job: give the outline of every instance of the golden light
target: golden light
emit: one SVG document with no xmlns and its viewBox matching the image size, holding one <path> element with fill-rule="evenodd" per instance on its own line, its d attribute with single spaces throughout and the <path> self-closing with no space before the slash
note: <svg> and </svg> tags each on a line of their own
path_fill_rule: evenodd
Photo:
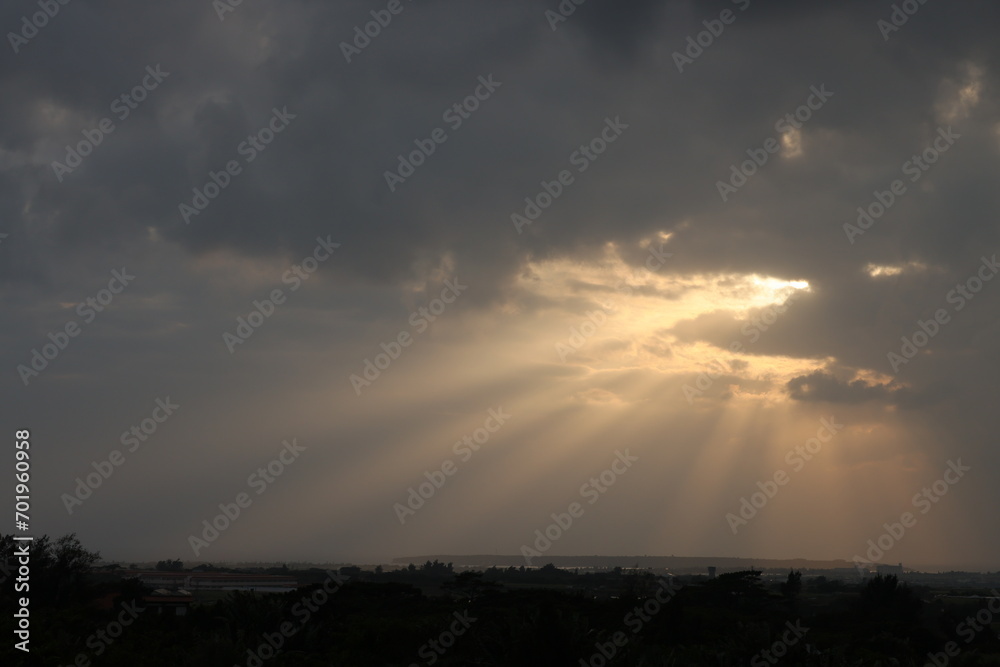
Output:
<svg viewBox="0 0 1000 667">
<path fill-rule="evenodd" d="M 802 139 L 802 135 L 801 130 L 795 128 L 791 128 L 781 136 L 782 153 L 785 157 L 794 158 L 801 156 L 803 154 Z"/>
<path fill-rule="evenodd" d="M 979 104 L 983 85 L 982 81 L 985 74 L 984 68 L 976 63 L 966 63 L 964 67 L 964 81 L 958 82 L 946 78 L 941 85 L 941 91 L 936 107 L 938 117 L 941 123 L 951 123 L 969 117 L 973 109 Z"/>
<path fill-rule="evenodd" d="M 740 497 L 755 492 L 754 482 L 784 467 L 786 453 L 815 435 L 821 416 L 843 418 L 848 427 L 792 481 L 800 491 L 783 493 L 733 545 L 743 552 L 768 549 L 787 524 L 809 519 L 845 536 L 845 550 L 853 549 L 844 517 L 866 516 L 866 504 L 906 496 L 914 470 L 923 468 L 907 450 L 911 438 L 887 406 L 876 406 L 869 417 L 843 414 L 849 410 L 792 399 L 786 385 L 791 379 L 838 367 L 836 358 L 799 358 L 763 346 L 770 329 L 754 344 L 740 329 L 768 312 L 775 329 L 794 324 L 799 301 L 808 302 L 813 287 L 800 277 L 747 273 L 677 272 L 669 261 L 644 266 L 646 254 L 669 252 L 671 235 L 655 234 L 631 247 L 610 243 L 589 259 L 555 258 L 531 262 L 522 271 L 510 300 L 491 309 L 472 309 L 441 318 L 388 373 L 396 378 L 372 388 L 378 399 L 353 403 L 359 421 L 377 423 L 386 404 L 397 405 L 409 426 L 401 440 L 378 445 L 398 464 L 387 471 L 376 456 L 368 466 L 355 466 L 324 511 L 351 525 L 350 497 L 385 503 L 385 530 L 397 531 L 420 544 L 448 545 L 455 535 L 484 524 L 524 542 L 555 512 L 579 496 L 578 485 L 599 471 L 615 448 L 631 447 L 642 464 L 588 516 L 588 530 L 613 531 L 630 506 L 647 508 L 629 527 L 642 535 L 650 551 L 700 552 L 729 531 L 724 514 L 738 507 Z M 404 526 L 398 525 L 395 503 L 405 503 L 409 488 L 425 482 L 424 471 L 437 469 L 446 458 L 460 463 L 459 472 Z M 459 461 L 451 447 L 460 437 L 480 426 L 491 397 L 503 396 L 503 408 L 514 417 L 469 461 Z M 689 403 L 683 390 L 705 372 L 711 388 Z M 871 385 L 892 382 L 883 373 L 862 370 L 852 377 Z M 574 533 L 553 548 L 551 555 L 570 551 Z M 516 553 L 521 542 L 495 544 L 496 552 Z M 858 498 L 838 492 L 847 484 L 866 489 Z M 329 487 L 329 480 L 310 480 L 310 493 Z M 692 323 L 706 327 L 692 336 L 679 331 Z M 731 340 L 743 342 L 745 350 L 733 354 L 727 347 Z M 384 485 L 397 490 L 390 496 L 378 496 Z M 441 405 L 454 405 L 454 412 L 439 413 Z M 570 350 L 561 360 L 558 345 Z"/>
<path fill-rule="evenodd" d="M 928 265 L 917 261 L 912 261 L 904 264 L 894 265 L 878 265 L 873 263 L 869 263 L 864 270 L 870 277 L 874 278 L 893 277 L 906 273 L 921 272 L 929 270 Z"/>
</svg>

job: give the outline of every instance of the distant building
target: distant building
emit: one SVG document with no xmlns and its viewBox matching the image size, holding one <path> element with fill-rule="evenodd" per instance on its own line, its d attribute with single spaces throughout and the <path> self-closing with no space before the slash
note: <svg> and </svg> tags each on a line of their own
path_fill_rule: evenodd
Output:
<svg viewBox="0 0 1000 667">
<path fill-rule="evenodd" d="M 900 578 L 904 573 L 902 562 L 897 565 L 876 565 L 876 574 L 884 576 L 894 575 Z"/>
<path fill-rule="evenodd" d="M 716 578 L 716 572 L 717 568 L 714 566 L 710 566 L 706 569 L 708 569 L 708 579 L 712 579 Z"/>
<path fill-rule="evenodd" d="M 151 595 L 143 596 L 142 601 L 145 610 L 158 614 L 184 616 L 195 600 L 194 596 L 188 591 L 181 589 L 176 590 L 156 589 Z"/>
</svg>

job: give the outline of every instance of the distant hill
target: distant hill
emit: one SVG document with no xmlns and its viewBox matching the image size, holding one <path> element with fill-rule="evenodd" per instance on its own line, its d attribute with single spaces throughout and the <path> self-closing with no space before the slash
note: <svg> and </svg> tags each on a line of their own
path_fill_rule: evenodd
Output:
<svg viewBox="0 0 1000 667">
<path fill-rule="evenodd" d="M 629 556 L 566 556 L 544 555 L 533 560 L 534 567 L 549 563 L 562 568 L 601 568 L 630 567 L 667 569 L 677 574 L 704 573 L 707 567 L 716 567 L 720 572 L 751 569 L 768 570 L 772 569 L 821 570 L 854 569 L 853 563 L 846 560 L 768 559 L 725 557 Z M 428 561 L 438 561 L 464 567 L 504 567 L 525 565 L 524 557 L 517 555 L 443 555 L 442 554 L 394 558 L 392 563 L 405 565 L 411 563 L 418 565 Z"/>
</svg>

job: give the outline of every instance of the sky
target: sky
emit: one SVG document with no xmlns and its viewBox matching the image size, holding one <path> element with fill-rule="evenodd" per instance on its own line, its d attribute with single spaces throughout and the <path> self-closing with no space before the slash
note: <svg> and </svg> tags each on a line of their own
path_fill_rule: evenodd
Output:
<svg viewBox="0 0 1000 667">
<path fill-rule="evenodd" d="M 0 302 L 0 420 L 7 435 L 30 430 L 30 532 L 76 536 L 108 559 L 375 561 L 419 554 L 519 554 L 539 566 L 547 555 L 664 555 L 836 559 L 1000 570 L 996 379 L 1000 309 L 996 172 L 1000 164 L 996 25 L 1000 8 L 989 2 L 606 2 L 290 1 L 154 3 L 76 0 L 63 4 L 17 0 L 0 8 Z"/>
</svg>

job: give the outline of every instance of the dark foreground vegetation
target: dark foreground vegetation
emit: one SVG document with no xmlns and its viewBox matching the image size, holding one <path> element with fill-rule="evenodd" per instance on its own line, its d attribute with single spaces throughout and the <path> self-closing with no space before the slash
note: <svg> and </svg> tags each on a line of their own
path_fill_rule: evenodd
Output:
<svg viewBox="0 0 1000 667">
<path fill-rule="evenodd" d="M 217 592 L 215 599 L 200 598 L 181 614 L 147 604 L 152 591 L 110 568 L 93 569 L 98 556 L 82 547 L 73 536 L 37 540 L 31 552 L 30 655 L 16 649 L 17 573 L 14 541 L 0 536 L 5 641 L 0 652 L 0 665 L 143 667 L 311 666 L 378 667 L 421 665 L 544 666 L 752 666 L 777 665 L 842 666 L 1000 665 L 1000 601 L 988 599 L 989 591 L 962 591 L 963 597 L 906 585 L 891 575 L 848 584 L 791 572 L 783 583 L 765 584 L 756 570 L 703 577 L 664 578 L 645 572 L 612 571 L 579 575 L 549 566 L 536 569 L 513 568 L 455 573 L 448 564 L 435 563 L 389 572 L 342 568 L 335 571 L 273 568 L 260 573 L 292 575 L 304 586 L 290 593 Z M 158 570 L 184 573 L 181 561 L 161 561 Z"/>
</svg>

